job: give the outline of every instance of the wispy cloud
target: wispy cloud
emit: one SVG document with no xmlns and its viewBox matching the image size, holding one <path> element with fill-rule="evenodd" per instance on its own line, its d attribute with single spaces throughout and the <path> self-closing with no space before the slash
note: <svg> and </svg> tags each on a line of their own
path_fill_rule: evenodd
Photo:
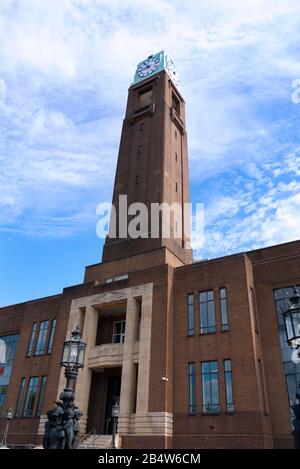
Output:
<svg viewBox="0 0 300 469">
<path fill-rule="evenodd" d="M 207 234 L 203 254 L 211 256 L 287 240 L 300 235 L 294 216 L 299 206 L 299 141 L 300 107 L 291 102 L 291 82 L 300 76 L 299 48 L 300 32 L 300 5 L 298 0 L 225 0 L 194 0 L 188 1 L 144 0 L 142 6 L 139 0 L 25 0 L 21 2 L 6 0 L 0 4 L 0 218 L 1 230 L 22 232 L 32 236 L 68 236 L 77 231 L 94 229 L 96 204 L 104 200 L 110 200 L 127 91 L 137 62 L 152 52 L 165 49 L 171 54 L 182 76 L 183 91 L 186 101 L 193 200 L 204 202 L 206 207 Z"/>
</svg>

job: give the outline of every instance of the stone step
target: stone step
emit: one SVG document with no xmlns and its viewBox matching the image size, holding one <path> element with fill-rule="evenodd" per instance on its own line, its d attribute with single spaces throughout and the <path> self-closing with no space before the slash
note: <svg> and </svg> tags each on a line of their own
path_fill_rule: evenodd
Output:
<svg viewBox="0 0 300 469">
<path fill-rule="evenodd" d="M 86 440 L 82 441 L 79 446 L 80 449 L 109 449 L 111 446 L 112 435 L 91 435 L 86 438 Z M 115 439 L 115 443 L 117 448 L 121 448 L 121 439 L 120 435 L 116 434 Z"/>
</svg>

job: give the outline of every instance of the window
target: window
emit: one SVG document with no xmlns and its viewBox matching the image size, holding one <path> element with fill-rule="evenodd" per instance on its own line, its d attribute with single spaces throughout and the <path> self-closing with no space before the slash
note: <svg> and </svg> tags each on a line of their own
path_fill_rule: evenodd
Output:
<svg viewBox="0 0 300 469">
<path fill-rule="evenodd" d="M 194 310 L 194 295 L 192 294 L 188 294 L 187 298 L 188 308 L 188 335 L 191 336 L 195 334 L 195 329 Z"/>
<path fill-rule="evenodd" d="M 208 333 L 212 333 L 216 332 L 215 317 L 214 294 L 214 290 L 209 290 L 211 291 L 201 292 L 200 295 L 200 333 L 203 334 Z"/>
<path fill-rule="evenodd" d="M 220 294 L 221 314 L 221 330 L 223 331 L 227 331 L 229 330 L 228 317 L 227 296 L 227 293 L 226 288 L 221 288 L 220 290 Z"/>
<path fill-rule="evenodd" d="M 142 153 L 143 145 L 139 145 L 138 153 L 141 154 Z"/>
<path fill-rule="evenodd" d="M 40 322 L 40 326 L 39 333 L 36 346 L 34 355 L 40 355 L 44 354 L 44 352 L 46 341 L 49 323 L 49 321 L 48 320 Z"/>
<path fill-rule="evenodd" d="M 25 389 L 26 379 L 24 376 L 21 380 L 21 384 L 19 390 L 15 413 L 15 417 L 19 417 L 20 415 L 21 405 L 22 405 Z"/>
<path fill-rule="evenodd" d="M 56 324 L 57 320 L 55 319 L 52 320 L 50 335 L 49 339 L 47 352 L 48 354 L 52 352 L 54 337 L 55 336 Z"/>
<path fill-rule="evenodd" d="M 121 320 L 123 321 L 115 321 L 113 325 L 113 334 L 112 343 L 124 343 L 125 335 L 125 320 Z"/>
<path fill-rule="evenodd" d="M 30 356 L 31 356 L 33 352 L 33 348 L 35 340 L 35 339 L 37 328 L 38 323 L 36 322 L 34 323 L 33 324 L 30 338 L 29 345 L 27 355 Z"/>
<path fill-rule="evenodd" d="M 189 379 L 189 414 L 194 415 L 196 412 L 196 370 L 195 363 L 189 363 L 188 365 Z"/>
<path fill-rule="evenodd" d="M 175 154 L 175 161 L 178 161 L 178 155 L 176 151 Z"/>
<path fill-rule="evenodd" d="M 178 191 L 178 184 L 176 181 L 175 185 L 175 189 L 177 193 Z"/>
<path fill-rule="evenodd" d="M 48 377 L 44 376 L 42 378 L 40 390 L 39 395 L 37 410 L 36 415 L 37 417 L 41 417 L 40 416 L 42 412 L 43 401 L 45 389 L 47 378 Z"/>
<path fill-rule="evenodd" d="M 31 377 L 29 380 L 29 384 L 26 397 L 25 404 L 23 412 L 23 417 L 32 417 L 34 408 L 35 400 L 37 392 L 38 384 L 38 377 Z"/>
<path fill-rule="evenodd" d="M 255 297 L 254 291 L 252 287 L 250 290 L 251 302 L 251 309 L 254 323 L 254 327 L 256 332 L 258 331 L 258 327 L 257 312 Z"/>
<path fill-rule="evenodd" d="M 144 123 L 142 123 L 144 122 L 140 123 L 139 130 L 142 131 L 144 130 Z"/>
<path fill-rule="evenodd" d="M 180 114 L 180 102 L 176 95 L 173 92 L 172 94 L 172 108 L 176 111 L 179 116 Z"/>
<path fill-rule="evenodd" d="M 140 175 L 137 175 L 136 178 L 136 183 L 137 185 L 140 184 Z"/>
<path fill-rule="evenodd" d="M 2 412 L 10 380 L 11 373 L 17 346 L 18 342 L 19 334 L 12 335 L 0 336 L 0 417 Z"/>
<path fill-rule="evenodd" d="M 228 413 L 234 412 L 233 388 L 232 381 L 232 372 L 231 361 L 230 359 L 226 359 L 225 361 L 224 359 L 224 370 L 225 384 L 226 404 L 226 409 Z"/>
<path fill-rule="evenodd" d="M 140 109 L 145 107 L 151 105 L 153 100 L 153 91 L 152 87 L 141 91 L 139 95 L 139 107 Z"/>
<path fill-rule="evenodd" d="M 202 362 L 201 366 L 202 388 L 202 411 L 205 413 L 215 413 L 220 411 L 219 396 L 218 373 L 218 365 L 217 361 L 212 361 L 208 362 Z"/>
</svg>

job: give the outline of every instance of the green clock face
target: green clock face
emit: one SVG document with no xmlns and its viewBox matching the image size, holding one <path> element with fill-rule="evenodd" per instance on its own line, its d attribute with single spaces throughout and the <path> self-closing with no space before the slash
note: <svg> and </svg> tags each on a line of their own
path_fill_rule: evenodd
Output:
<svg viewBox="0 0 300 469">
<path fill-rule="evenodd" d="M 137 75 L 142 78 L 146 77 L 154 72 L 158 67 L 160 63 L 160 61 L 159 57 L 155 56 L 151 56 L 139 64 L 137 70 Z"/>
<path fill-rule="evenodd" d="M 180 81 L 178 73 L 173 62 L 164 52 L 165 51 L 160 51 L 159 53 L 151 55 L 147 58 L 138 64 L 134 78 L 134 84 L 146 79 L 151 76 L 162 71 L 162 70 L 166 70 L 170 78 L 176 87 L 179 88 L 180 84 Z"/>
</svg>

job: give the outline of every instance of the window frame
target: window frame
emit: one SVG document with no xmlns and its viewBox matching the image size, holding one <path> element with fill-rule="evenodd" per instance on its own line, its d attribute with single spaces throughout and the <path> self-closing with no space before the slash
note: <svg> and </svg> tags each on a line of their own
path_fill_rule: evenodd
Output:
<svg viewBox="0 0 300 469">
<path fill-rule="evenodd" d="M 218 360 L 211 360 L 209 361 L 205 361 L 201 362 L 201 379 L 202 401 L 202 414 L 208 415 L 215 414 L 219 414 L 221 410 L 220 405 L 220 392 L 219 373 Z M 210 399 L 208 403 L 205 401 L 206 389 L 205 391 L 206 381 L 205 376 L 209 375 L 209 397 Z M 213 396 L 215 389 L 213 389 L 213 376 L 216 376 L 217 382 L 216 380 L 217 400 L 215 404 L 213 401 Z M 204 365 L 209 365 L 209 372 L 204 371 Z M 211 366 L 216 363 L 216 371 L 212 371 Z M 208 410 L 207 406 L 211 406 L 211 410 Z"/>
<path fill-rule="evenodd" d="M 231 414 L 235 412 L 234 398 L 233 385 L 232 366 L 232 362 L 231 359 L 224 359 L 223 361 L 224 379 L 225 389 L 226 409 L 226 413 L 227 413 Z M 230 393 L 232 397 L 232 402 L 229 402 L 229 397 Z M 229 369 L 226 369 L 226 364 L 229 363 L 230 367 Z M 229 382 L 228 384 L 228 380 L 229 378 Z"/>
<path fill-rule="evenodd" d="M 125 340 L 126 325 L 126 321 L 125 319 L 123 320 L 118 320 L 113 322 L 113 326 L 112 341 L 113 344 L 123 344 Z M 115 331 L 116 325 L 121 323 L 122 324 L 121 327 L 121 331 L 120 333 L 116 333 Z M 113 339 L 118 336 L 119 336 L 120 336 L 120 341 L 118 342 Z"/>
<path fill-rule="evenodd" d="M 213 333 L 216 333 L 216 317 L 215 298 L 214 289 L 199 292 L 199 303 L 200 325 L 200 333 L 201 335 Z M 210 319 L 209 304 L 212 304 L 213 316 L 213 320 L 211 323 Z M 201 298 L 201 295 L 205 295 L 205 299 L 204 302 Z M 209 294 L 212 293 L 212 299 L 209 299 Z M 207 323 L 206 327 L 202 324 Z M 204 323 L 204 319 L 205 317 L 205 321 Z"/>
</svg>

